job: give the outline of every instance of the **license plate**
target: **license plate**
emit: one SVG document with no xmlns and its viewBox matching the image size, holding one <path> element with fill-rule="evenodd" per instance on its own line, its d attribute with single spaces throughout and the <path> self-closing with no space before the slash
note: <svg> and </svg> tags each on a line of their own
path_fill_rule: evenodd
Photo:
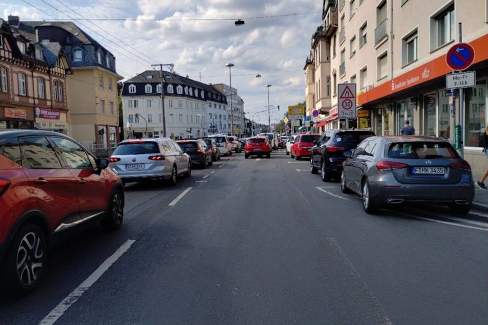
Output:
<svg viewBox="0 0 488 325">
<path fill-rule="evenodd" d="M 418 175 L 444 175 L 445 173 L 445 168 L 443 167 L 413 167 L 412 169 L 412 173 Z"/>
<path fill-rule="evenodd" d="M 127 170 L 137 170 L 144 169 L 144 164 L 128 164 L 126 167 Z"/>
<path fill-rule="evenodd" d="M 307 149 L 309 152 L 313 150 L 310 148 Z"/>
<path fill-rule="evenodd" d="M 254 151 L 261 151 L 263 150 L 259 148 L 255 148 L 257 149 L 254 149 Z"/>
</svg>

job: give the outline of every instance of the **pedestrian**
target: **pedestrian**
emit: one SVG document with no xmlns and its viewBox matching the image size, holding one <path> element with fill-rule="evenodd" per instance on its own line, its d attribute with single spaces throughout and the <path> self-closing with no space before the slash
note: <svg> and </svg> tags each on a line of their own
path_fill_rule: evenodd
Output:
<svg viewBox="0 0 488 325">
<path fill-rule="evenodd" d="M 483 149 L 481 150 L 485 153 L 483 154 L 488 157 L 488 126 L 486 126 L 485 131 L 480 137 L 480 145 L 481 145 Z M 485 181 L 488 177 L 488 168 L 487 168 L 482 176 L 476 183 L 477 186 L 481 189 L 487 190 L 487 188 L 485 184 L 484 183 Z"/>
<path fill-rule="evenodd" d="M 409 120 L 406 120 L 405 123 L 404 127 L 400 130 L 401 135 L 415 135 L 415 128 L 411 126 Z"/>
</svg>

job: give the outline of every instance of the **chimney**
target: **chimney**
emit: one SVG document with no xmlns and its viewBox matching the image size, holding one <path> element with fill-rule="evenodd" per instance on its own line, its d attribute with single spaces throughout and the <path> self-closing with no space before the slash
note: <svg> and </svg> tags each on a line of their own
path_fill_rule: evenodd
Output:
<svg viewBox="0 0 488 325">
<path fill-rule="evenodd" d="M 20 17 L 18 16 L 9 15 L 8 18 L 8 24 L 16 27 L 19 27 L 20 21 Z"/>
</svg>

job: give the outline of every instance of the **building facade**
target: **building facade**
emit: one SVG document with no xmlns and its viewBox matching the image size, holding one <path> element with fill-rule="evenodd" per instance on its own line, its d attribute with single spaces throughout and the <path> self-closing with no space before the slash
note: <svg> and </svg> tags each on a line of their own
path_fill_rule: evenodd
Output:
<svg viewBox="0 0 488 325">
<path fill-rule="evenodd" d="M 460 100 L 459 91 L 446 89 L 445 75 L 452 72 L 446 62 L 445 56 L 450 47 L 460 41 L 459 23 L 462 23 L 462 40 L 475 48 L 475 59 L 473 65 L 467 70 L 476 72 L 476 86 L 465 90 L 464 111 L 464 126 L 461 137 L 466 148 L 465 156 L 475 170 L 483 169 L 479 139 L 488 122 L 487 110 L 488 92 L 488 0 L 449 1 L 441 0 L 424 1 L 406 0 L 341 0 L 337 1 L 324 1 L 323 24 L 327 33 L 328 19 L 338 13 L 338 28 L 329 36 L 331 53 L 329 73 L 332 79 L 330 108 L 325 116 L 326 124 L 324 128 L 345 127 L 345 121 L 337 119 L 337 83 L 357 83 L 358 119 L 349 124 L 354 126 L 373 129 L 377 135 L 398 135 L 405 121 L 409 120 L 416 130 L 417 135 L 437 136 L 455 140 L 455 125 L 459 125 Z"/>
<path fill-rule="evenodd" d="M 147 137 L 163 137 L 163 108 L 161 95 L 164 88 L 164 102 L 166 122 L 167 136 L 174 138 L 194 138 L 216 133 L 227 133 L 227 101 L 225 96 L 214 87 L 179 75 L 171 72 L 163 72 L 163 87 L 161 87 L 161 75 L 159 71 L 148 70 L 125 82 L 122 91 L 122 97 L 123 117 L 128 126 L 126 138 L 134 137 L 138 138 Z"/>
<path fill-rule="evenodd" d="M 42 44 L 52 42 L 59 43 L 67 57 L 73 73 L 68 76 L 66 81 L 67 105 L 69 109 L 67 120 L 69 126 L 68 134 L 92 150 L 112 148 L 116 146 L 119 140 L 119 128 L 117 82 L 123 78 L 116 73 L 116 57 L 76 25 L 71 22 L 44 22 L 19 22 L 18 30 L 26 38 Z"/>
<path fill-rule="evenodd" d="M 232 133 L 235 135 L 241 136 L 245 134 L 245 121 L 244 102 L 242 98 L 238 95 L 237 89 L 224 84 L 216 84 L 212 86 L 214 86 L 217 90 L 225 95 L 229 104 L 227 108 L 227 132 L 224 131 L 224 133 Z M 230 105 L 230 104 L 232 100 L 232 105 Z M 232 106 L 232 113 L 231 111 L 231 107 Z M 232 127 L 234 128 L 232 132 Z"/>
</svg>

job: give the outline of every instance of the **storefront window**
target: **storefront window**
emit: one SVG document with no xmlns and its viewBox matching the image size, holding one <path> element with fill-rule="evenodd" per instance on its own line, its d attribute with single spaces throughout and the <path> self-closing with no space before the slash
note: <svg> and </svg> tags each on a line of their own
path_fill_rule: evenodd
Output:
<svg viewBox="0 0 488 325">
<path fill-rule="evenodd" d="M 377 110 L 376 108 L 376 113 L 374 118 L 375 122 L 375 133 L 377 136 L 381 136 L 382 134 L 382 127 L 383 125 L 382 120 L 383 116 L 382 111 L 383 110 L 382 108 L 378 108 Z"/>
<path fill-rule="evenodd" d="M 480 147 L 480 136 L 482 132 L 484 132 L 487 120 L 486 119 L 486 93 L 487 91 L 486 80 L 477 82 L 477 86 L 467 90 L 465 120 L 465 146 L 470 147 Z"/>
<path fill-rule="evenodd" d="M 439 102 L 438 105 L 439 109 L 438 120 L 438 136 L 444 138 L 450 138 L 450 114 L 449 95 L 446 90 L 443 90 L 438 93 L 439 94 L 438 98 Z"/>
<path fill-rule="evenodd" d="M 392 135 L 394 134 L 393 129 L 393 118 L 392 109 L 389 107 L 385 107 L 383 110 L 384 116 L 383 120 L 384 128 L 384 136 Z"/>
<path fill-rule="evenodd" d="M 396 103 L 396 113 L 397 121 L 396 119 L 397 133 L 399 134 L 401 129 L 402 129 L 406 120 L 408 120 L 413 127 L 414 123 L 413 116 L 414 112 L 414 108 L 416 108 L 416 98 L 410 98 L 410 99 Z"/>
<path fill-rule="evenodd" d="M 429 136 L 436 136 L 436 115 L 437 95 L 434 93 L 430 94 L 424 95 L 424 135 Z"/>
</svg>

